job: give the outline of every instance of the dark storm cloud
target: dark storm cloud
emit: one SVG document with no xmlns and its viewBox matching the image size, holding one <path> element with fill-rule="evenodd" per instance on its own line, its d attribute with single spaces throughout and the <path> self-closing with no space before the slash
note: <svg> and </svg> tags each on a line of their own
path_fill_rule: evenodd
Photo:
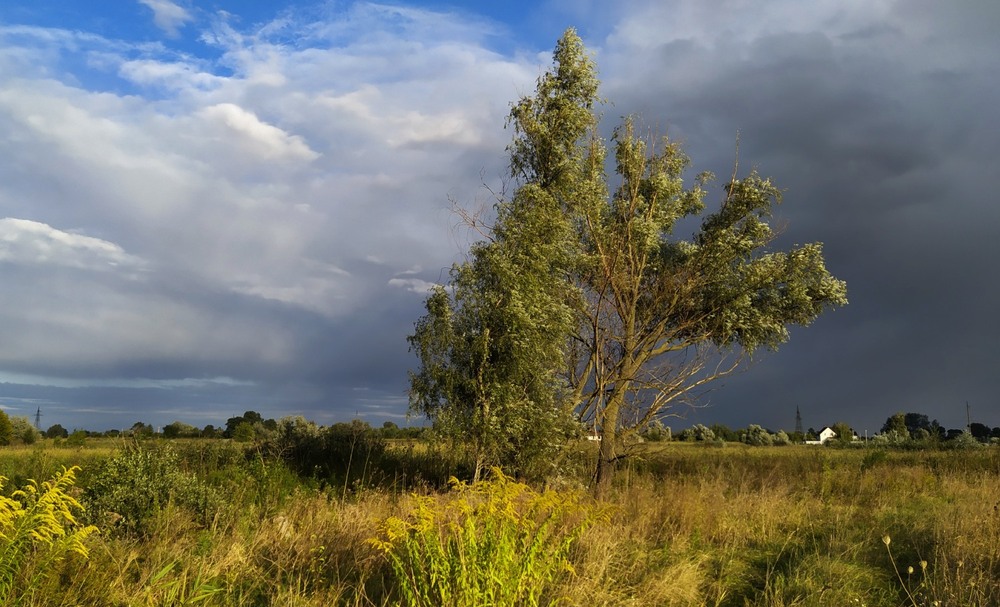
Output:
<svg viewBox="0 0 1000 607">
<path fill-rule="evenodd" d="M 850 306 L 821 317 L 813 327 L 793 330 L 791 342 L 710 394 L 711 407 L 690 413 L 695 419 L 791 428 L 796 405 L 801 407 L 807 424 L 818 427 L 841 420 L 875 431 L 895 410 L 920 411 L 953 426 L 964 426 L 964 401 L 973 403 L 974 418 L 1000 426 L 995 350 L 1000 328 L 988 319 L 1000 300 L 995 267 L 1000 250 L 996 235 L 1000 219 L 991 177 L 1000 139 L 988 126 L 1000 120 L 996 42 L 974 15 L 998 24 L 996 8 L 963 3 L 948 6 L 902 3 L 871 11 L 871 22 L 857 21 L 838 30 L 820 7 L 815 22 L 789 20 L 787 32 L 774 22 L 754 36 L 752 24 L 732 40 L 706 35 L 642 45 L 621 33 L 604 53 L 628 60 L 617 62 L 611 95 L 619 108 L 640 107 L 647 123 L 664 125 L 685 141 L 698 169 L 708 168 L 725 177 L 732 171 L 734 140 L 738 132 L 741 173 L 754 166 L 785 190 L 785 203 L 777 213 L 785 228 L 777 246 L 818 240 L 824 242 L 829 269 L 848 282 Z M 645 87 L 632 86 L 638 72 L 644 75 Z"/>
</svg>

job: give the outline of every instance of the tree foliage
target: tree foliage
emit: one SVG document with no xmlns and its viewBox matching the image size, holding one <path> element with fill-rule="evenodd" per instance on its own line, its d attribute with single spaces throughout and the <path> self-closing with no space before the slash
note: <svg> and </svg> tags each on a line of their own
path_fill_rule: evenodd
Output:
<svg viewBox="0 0 1000 607">
<path fill-rule="evenodd" d="M 788 325 L 808 325 L 827 307 L 846 303 L 846 286 L 827 272 L 819 243 L 772 251 L 773 233 L 768 221 L 781 190 L 755 172 L 725 184 L 719 210 L 703 216 L 700 229 L 688 240 L 676 237 L 675 230 L 685 219 L 703 215 L 710 174 L 702 173 L 686 184 L 690 162 L 677 143 L 645 135 L 636 118 L 626 117 L 611 139 L 614 178 L 606 173 L 606 143 L 598 134 L 597 70 L 575 32 L 569 29 L 555 48 L 553 68 L 538 79 L 536 91 L 513 105 L 509 119 L 514 132 L 510 168 L 517 185 L 512 196 L 496 202 L 496 220 L 484 241 L 472 247 L 468 262 L 453 268 L 449 287 L 434 290 L 409 342 L 421 360 L 421 369 L 410 378 L 413 408 L 472 442 L 485 460 L 503 459 L 505 446 L 533 438 L 550 443 L 555 422 L 569 413 L 602 435 L 596 473 L 599 486 L 606 486 L 629 438 L 713 380 L 731 373 L 746 356 L 762 349 L 774 349 L 789 338 Z"/>
<path fill-rule="evenodd" d="M 0 446 L 7 445 L 11 443 L 14 436 L 14 429 L 10 419 L 6 412 L 0 410 Z"/>
<path fill-rule="evenodd" d="M 69 436 L 69 432 L 65 428 L 59 424 L 54 424 L 45 431 L 45 436 L 48 438 L 65 438 Z"/>
</svg>

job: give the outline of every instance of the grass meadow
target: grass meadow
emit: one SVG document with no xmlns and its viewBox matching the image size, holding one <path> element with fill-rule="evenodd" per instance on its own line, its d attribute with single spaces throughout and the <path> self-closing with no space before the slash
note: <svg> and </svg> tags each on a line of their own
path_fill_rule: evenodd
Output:
<svg viewBox="0 0 1000 607">
<path fill-rule="evenodd" d="M 0 467 L 7 512 L 0 501 L 0 597 L 6 588 L 6 604 L 21 606 L 232 606 L 429 605 L 786 606 L 1000 606 L 1000 452 L 998 448 L 893 451 L 866 448 L 707 446 L 683 443 L 646 444 L 621 469 L 614 492 L 600 503 L 585 489 L 589 479 L 568 473 L 548 487 L 530 487 L 499 475 L 479 486 L 441 481 L 462 464 L 418 445 L 390 445 L 382 456 L 382 471 L 322 481 L 294 473 L 283 462 L 248 447 L 217 440 L 119 442 L 88 439 L 86 446 L 69 447 L 45 441 L 30 447 L 0 449 Z M 79 503 L 60 524 L 65 534 L 92 524 L 98 530 L 83 538 L 86 555 L 61 545 L 69 535 L 40 540 L 24 529 L 41 523 L 46 485 L 18 496 L 13 491 L 56 476 L 71 466 L 79 466 L 74 484 L 59 493 Z"/>
</svg>

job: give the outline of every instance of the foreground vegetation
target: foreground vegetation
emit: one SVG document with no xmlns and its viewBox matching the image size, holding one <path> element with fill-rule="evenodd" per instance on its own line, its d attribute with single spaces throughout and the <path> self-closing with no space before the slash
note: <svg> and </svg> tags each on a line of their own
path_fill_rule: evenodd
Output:
<svg viewBox="0 0 1000 607">
<path fill-rule="evenodd" d="M 48 488 L 86 508 L 61 521 L 63 549 L 45 539 L 12 547 L 11 517 L 0 517 L 0 551 L 6 564 L 7 604 L 39 606 L 76 605 L 544 605 L 886 605 L 1000 605 L 1000 485 L 1000 449 L 914 451 L 667 443 L 642 447 L 605 500 L 597 503 L 585 487 L 591 480 L 569 471 L 547 488 L 526 485 L 498 474 L 482 484 L 446 483 L 451 474 L 470 477 L 471 466 L 453 451 L 437 452 L 423 445 L 403 444 L 353 454 L 366 463 L 352 468 L 340 459 L 319 475 L 295 469 L 287 458 L 259 443 L 237 444 L 227 441 L 88 441 L 72 449 L 46 440 L 29 448 L 0 450 L 4 504 L 37 505 L 37 498 L 12 492 L 30 485 L 27 477 L 55 482 L 37 485 L 36 496 Z M 62 470 L 81 464 L 74 487 Z M 588 462 L 590 445 L 581 445 L 580 460 Z"/>
</svg>

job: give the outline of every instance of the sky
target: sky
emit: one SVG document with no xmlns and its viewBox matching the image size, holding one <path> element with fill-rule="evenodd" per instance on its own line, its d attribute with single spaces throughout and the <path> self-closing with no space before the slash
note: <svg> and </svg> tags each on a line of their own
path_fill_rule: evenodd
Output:
<svg viewBox="0 0 1000 607">
<path fill-rule="evenodd" d="M 423 423 L 407 417 L 407 371 L 417 366 L 406 342 L 429 286 L 443 281 L 473 239 L 451 209 L 489 204 L 489 191 L 504 184 L 509 104 L 532 90 L 563 30 L 575 26 L 599 65 L 605 134 L 625 115 L 636 114 L 647 129 L 683 142 L 695 171 L 731 174 L 738 135 L 740 173 L 755 168 L 784 190 L 778 246 L 823 241 L 829 271 L 847 282 L 850 305 L 826 313 L 775 353 L 766 353 L 665 423 L 679 429 L 697 423 L 794 429 L 796 407 L 806 428 L 844 421 L 871 435 L 895 411 L 921 412 L 949 427 L 965 427 L 967 403 L 974 421 L 1000 427 L 999 321 L 1000 206 L 997 193 L 1000 125 L 1000 4 L 993 0 L 766 0 L 552 0 L 539 2 L 159 0 L 5 0 L 0 6 L 0 408 L 48 425 L 96 430 L 181 421 L 201 427 L 252 410 L 273 418 L 299 414 L 323 424 L 359 418 L 372 422 Z M 718 180 L 707 202 L 722 199 Z"/>
</svg>

